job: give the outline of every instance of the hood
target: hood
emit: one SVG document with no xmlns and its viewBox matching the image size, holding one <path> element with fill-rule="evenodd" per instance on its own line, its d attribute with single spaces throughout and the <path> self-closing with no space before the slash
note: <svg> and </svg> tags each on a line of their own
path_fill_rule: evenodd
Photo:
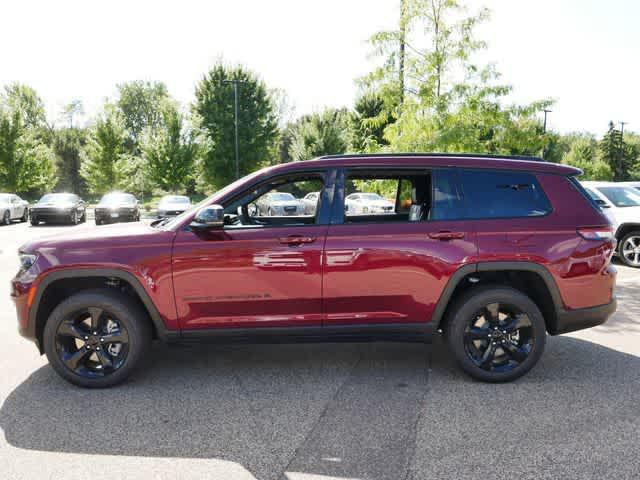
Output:
<svg viewBox="0 0 640 480">
<path fill-rule="evenodd" d="M 185 210 L 191 207 L 191 204 L 187 203 L 167 202 L 160 202 L 158 205 L 158 209 L 169 210 L 181 210 L 179 209 Z"/>
<path fill-rule="evenodd" d="M 129 223 L 127 224 L 116 224 L 97 228 L 87 227 L 74 229 L 68 233 L 61 233 L 32 240 L 22 245 L 19 251 L 28 252 L 43 252 L 60 249 L 69 250 L 79 249 L 89 252 L 100 249 L 113 248 L 120 248 L 128 246 L 137 246 L 146 243 L 150 244 L 165 241 L 165 237 L 173 237 L 174 233 L 155 229 L 144 223 Z"/>
<path fill-rule="evenodd" d="M 109 202 L 105 203 L 100 203 L 96 205 L 96 208 L 112 209 L 117 208 L 135 208 L 135 204 L 128 203 L 122 202 Z"/>
<path fill-rule="evenodd" d="M 270 202 L 270 204 L 277 207 L 290 206 L 297 206 L 301 204 L 302 203 L 298 200 L 293 199 L 295 200 L 282 200 Z"/>
<path fill-rule="evenodd" d="M 383 199 L 380 200 L 366 201 L 364 203 L 369 205 L 381 207 L 386 207 L 393 206 L 393 204 L 387 200 Z"/>
</svg>

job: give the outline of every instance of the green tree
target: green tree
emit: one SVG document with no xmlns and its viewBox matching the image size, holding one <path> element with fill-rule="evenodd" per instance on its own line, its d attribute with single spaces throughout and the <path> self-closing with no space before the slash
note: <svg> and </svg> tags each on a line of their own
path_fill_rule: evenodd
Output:
<svg viewBox="0 0 640 480">
<path fill-rule="evenodd" d="M 562 163 L 579 168 L 584 171 L 584 180 L 602 180 L 607 181 L 613 179 L 613 173 L 609 165 L 605 162 L 598 158 L 598 145 L 594 138 L 578 138 L 573 142 L 569 151 L 562 159 Z"/>
<path fill-rule="evenodd" d="M 131 171 L 127 168 L 131 163 L 131 156 L 127 154 L 125 147 L 127 135 L 122 116 L 112 105 L 107 105 L 103 114 L 99 116 L 90 131 L 88 140 L 81 154 L 81 167 L 80 172 L 86 183 L 89 190 L 92 194 L 103 194 L 115 188 L 119 188 L 125 175 L 131 175 Z"/>
<path fill-rule="evenodd" d="M 352 138 L 353 148 L 357 151 L 365 152 L 370 151 L 376 151 L 382 146 L 389 145 L 384 136 L 384 132 L 387 126 L 394 121 L 393 116 L 385 106 L 384 100 L 379 93 L 372 91 L 368 91 L 357 98 L 354 108 L 354 112 L 352 116 Z"/>
<path fill-rule="evenodd" d="M 601 158 L 610 168 L 613 173 L 613 181 L 623 181 L 628 180 L 631 176 L 631 172 L 638 159 L 640 151 L 637 145 L 623 141 L 622 132 L 614 127 L 614 123 L 610 121 L 608 130 L 599 143 Z"/>
<path fill-rule="evenodd" d="M 36 195 L 52 187 L 55 182 L 55 156 L 51 149 L 41 141 L 38 130 L 34 122 L 44 122 L 44 115 L 39 120 L 19 100 L 25 92 L 30 93 L 25 98 L 33 99 L 38 97 L 29 87 L 12 87 L 10 94 L 0 99 L 0 189 L 27 195 Z M 17 90 L 20 94 L 14 95 Z"/>
<path fill-rule="evenodd" d="M 74 99 L 68 104 L 63 107 L 61 114 L 64 119 L 68 122 L 70 128 L 74 127 L 73 123 L 74 117 L 82 116 L 84 113 L 84 108 L 81 99 Z"/>
<path fill-rule="evenodd" d="M 153 130 L 150 130 L 142 143 L 143 156 L 146 162 L 146 167 L 150 180 L 163 190 L 174 192 L 185 188 L 190 179 L 194 177 L 195 164 L 199 150 L 195 131 L 187 125 L 184 115 L 180 113 L 174 104 L 167 102 L 162 111 L 163 120 L 162 125 Z"/>
<path fill-rule="evenodd" d="M 74 192 L 80 194 L 86 193 L 86 184 L 84 178 L 80 175 L 81 159 L 81 152 L 85 145 L 87 134 L 86 130 L 73 127 L 75 128 L 67 128 L 55 129 L 53 133 L 53 148 L 57 158 L 58 181 L 56 187 L 59 190 Z"/>
<path fill-rule="evenodd" d="M 13 83 L 5 87 L 5 94 L 0 100 L 9 112 L 17 112 L 21 120 L 22 125 L 26 128 L 33 128 L 45 126 L 46 120 L 44 103 L 34 89 L 26 85 L 18 83 Z"/>
<path fill-rule="evenodd" d="M 216 187 L 224 186 L 235 178 L 234 86 L 229 82 L 238 80 L 240 176 L 244 175 L 269 162 L 269 156 L 275 154 L 275 143 L 277 139 L 277 121 L 272 98 L 269 94 L 265 85 L 255 74 L 240 67 L 230 68 L 218 62 L 198 84 L 196 90 L 196 99 L 193 109 L 199 118 L 199 124 L 208 142 L 202 162 L 204 182 Z"/>
<path fill-rule="evenodd" d="M 347 149 L 349 144 L 348 132 L 349 128 L 349 116 L 346 110 L 327 109 L 322 112 L 304 116 L 294 126 L 289 152 L 290 158 L 294 161 L 306 160 L 323 155 L 344 153 Z"/>
<path fill-rule="evenodd" d="M 119 98 L 116 105 L 121 110 L 124 126 L 127 131 L 127 137 L 126 148 L 131 155 L 139 155 L 141 151 L 141 142 L 143 136 L 148 129 L 156 129 L 162 124 L 163 118 L 162 108 L 169 97 L 165 84 L 160 82 L 138 81 L 133 81 L 118 85 Z"/>
</svg>

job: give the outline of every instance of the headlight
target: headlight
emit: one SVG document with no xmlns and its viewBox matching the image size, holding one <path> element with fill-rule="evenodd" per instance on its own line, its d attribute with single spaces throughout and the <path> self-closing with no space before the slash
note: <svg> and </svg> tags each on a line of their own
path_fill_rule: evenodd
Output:
<svg viewBox="0 0 640 480">
<path fill-rule="evenodd" d="M 27 271 L 35 262 L 37 258 L 37 254 L 30 254 L 19 252 L 20 268 L 21 271 Z"/>
</svg>

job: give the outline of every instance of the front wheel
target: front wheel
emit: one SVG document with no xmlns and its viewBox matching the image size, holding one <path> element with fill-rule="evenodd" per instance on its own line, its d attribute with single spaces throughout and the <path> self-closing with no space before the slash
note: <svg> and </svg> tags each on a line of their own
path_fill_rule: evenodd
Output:
<svg viewBox="0 0 640 480">
<path fill-rule="evenodd" d="M 112 386 L 122 382 L 129 376 L 148 352 L 151 339 L 151 330 L 147 316 L 136 304 L 123 295 L 106 290 L 91 290 L 75 294 L 63 301 L 54 309 L 46 323 L 43 336 L 44 350 L 51 365 L 60 376 L 74 385 L 89 388 L 102 388 Z"/>
<path fill-rule="evenodd" d="M 5 225 L 9 225 L 11 222 L 11 217 L 10 210 L 9 212 L 8 210 L 4 212 L 2 218 L 2 223 Z"/>
<path fill-rule="evenodd" d="M 75 209 L 72 214 L 70 216 L 70 223 L 73 225 L 77 225 L 79 222 L 78 212 Z"/>
<path fill-rule="evenodd" d="M 620 259 L 625 265 L 636 268 L 640 268 L 640 231 L 633 231 L 624 236 L 618 245 L 618 252 Z"/>
<path fill-rule="evenodd" d="M 525 374 L 536 364 L 543 352 L 546 340 L 546 331 L 544 319 L 539 309 L 531 299 L 518 290 L 497 285 L 473 288 L 461 296 L 452 307 L 447 319 L 446 330 L 447 343 L 461 368 L 472 377 L 487 382 L 504 382 L 513 380 Z"/>
</svg>

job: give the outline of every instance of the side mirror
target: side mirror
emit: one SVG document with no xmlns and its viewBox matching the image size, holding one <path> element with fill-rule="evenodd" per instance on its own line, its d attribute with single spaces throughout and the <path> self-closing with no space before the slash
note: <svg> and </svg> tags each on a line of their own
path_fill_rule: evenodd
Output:
<svg viewBox="0 0 640 480">
<path fill-rule="evenodd" d="M 222 206 L 215 204 L 204 207 L 197 212 L 191 224 L 191 228 L 202 229 L 222 228 L 224 225 L 224 210 Z"/>
<path fill-rule="evenodd" d="M 610 204 L 609 206 L 604 200 L 600 199 L 596 199 L 595 202 L 596 200 L 597 205 L 601 207 L 602 208 L 610 208 Z"/>
</svg>

